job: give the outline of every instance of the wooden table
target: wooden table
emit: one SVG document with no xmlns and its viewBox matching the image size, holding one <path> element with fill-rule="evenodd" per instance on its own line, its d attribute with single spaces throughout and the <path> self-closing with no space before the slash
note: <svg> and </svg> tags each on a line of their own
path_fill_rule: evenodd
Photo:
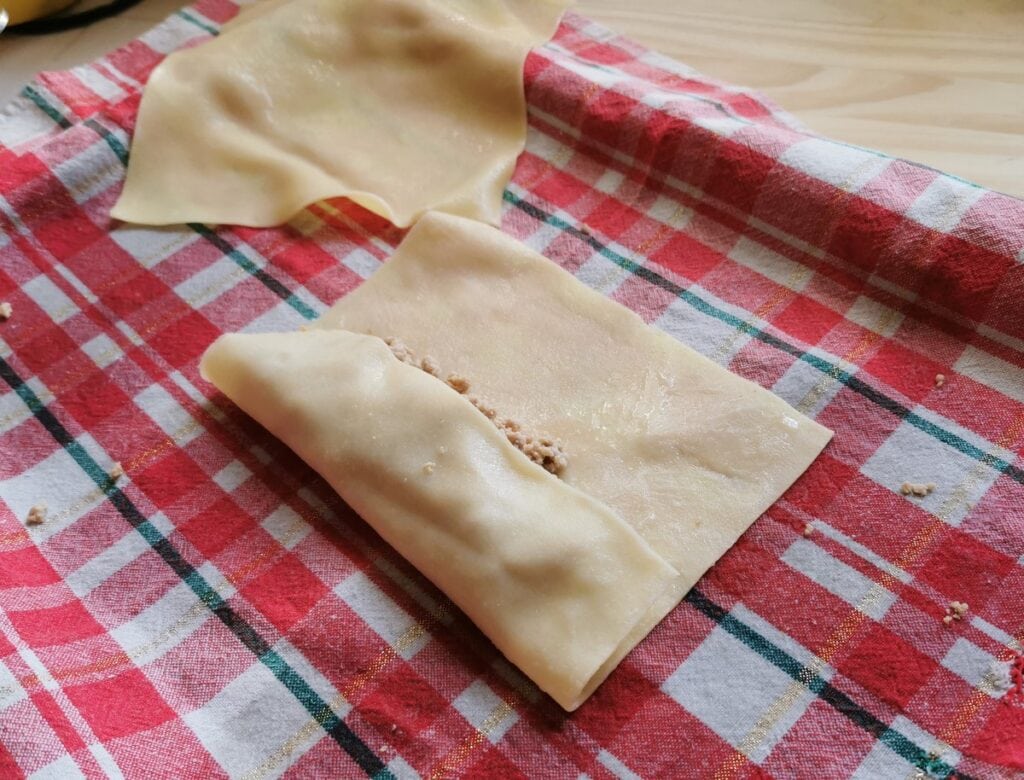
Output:
<svg viewBox="0 0 1024 780">
<path fill-rule="evenodd" d="M 1024 198 L 1024 1 L 1014 0 L 724 0 L 579 0 L 576 10 L 719 79 L 759 89 L 819 133 L 930 165 L 1004 192 Z M 11 95 L 39 68 L 64 68 L 97 56 L 145 30 L 181 5 L 181 0 L 146 0 L 126 13 L 83 30 L 39 38 L 0 37 L 0 101 Z"/>
<path fill-rule="evenodd" d="M 579 8 L 593 19 L 719 79 L 759 89 L 818 133 L 945 170 L 993 189 L 1024 198 L 1024 2 L 1017 0 L 678 0 L 580 0 Z"/>
</svg>

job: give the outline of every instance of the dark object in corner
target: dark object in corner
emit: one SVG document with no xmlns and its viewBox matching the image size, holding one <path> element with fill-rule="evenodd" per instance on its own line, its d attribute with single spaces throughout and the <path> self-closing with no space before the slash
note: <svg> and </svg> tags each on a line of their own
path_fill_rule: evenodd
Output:
<svg viewBox="0 0 1024 780">
<path fill-rule="evenodd" d="M 8 34 L 37 35 L 53 33 L 82 27 L 115 15 L 141 2 L 141 0 L 113 0 L 105 5 L 70 14 L 60 15 L 33 20 L 9 27 L 4 31 Z"/>
</svg>

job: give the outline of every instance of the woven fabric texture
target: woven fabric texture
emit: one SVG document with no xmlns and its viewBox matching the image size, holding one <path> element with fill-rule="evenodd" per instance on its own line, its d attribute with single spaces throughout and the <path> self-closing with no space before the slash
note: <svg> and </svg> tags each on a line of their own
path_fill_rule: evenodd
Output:
<svg viewBox="0 0 1024 780">
<path fill-rule="evenodd" d="M 464 616 L 357 518 L 317 476 L 198 377 L 198 357 L 220 332 L 295 329 L 354 288 L 392 254 L 402 232 L 344 200 L 317 203 L 279 229 L 145 228 L 112 223 L 108 213 L 121 187 L 142 86 L 162 56 L 208 37 L 238 10 L 229 0 L 204 0 L 93 65 L 42 75 L 0 114 L 0 297 L 14 307 L 0 341 L 0 776 L 76 777 L 580 777 L 1008 777 L 1024 772 L 1024 307 L 1024 203 L 929 169 L 814 136 L 757 95 L 710 80 L 574 15 L 526 62 L 529 140 L 505 197 L 503 229 L 701 353 L 773 391 L 837 433 L 825 452 L 574 715 L 567 715 L 504 661 Z M 904 482 L 935 484 L 926 497 L 902 494 Z M 24 522 L 39 501 L 49 508 L 44 524 Z M 969 605 L 964 616 L 944 620 L 953 601 Z"/>
</svg>

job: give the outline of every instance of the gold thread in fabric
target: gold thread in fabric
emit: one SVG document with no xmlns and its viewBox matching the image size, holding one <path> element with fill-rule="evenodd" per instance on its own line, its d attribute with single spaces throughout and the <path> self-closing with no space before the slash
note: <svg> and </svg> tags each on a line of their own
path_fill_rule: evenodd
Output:
<svg viewBox="0 0 1024 780">
<path fill-rule="evenodd" d="M 897 314 L 895 310 L 885 307 L 880 313 L 875 326 L 862 336 L 858 343 L 830 368 L 796 406 L 798 411 L 807 414 L 830 389 L 838 381 L 839 375 L 845 370 L 842 365 L 847 364 L 855 365 L 858 360 L 882 337 L 880 332 L 887 328 Z"/>
<path fill-rule="evenodd" d="M 473 734 L 466 739 L 446 757 L 434 770 L 430 776 L 430 780 L 440 780 L 451 775 L 449 773 L 465 760 L 502 721 L 512 714 L 513 710 L 503 699 L 489 714 Z"/>
<path fill-rule="evenodd" d="M 768 732 L 804 691 L 814 675 L 820 674 L 842 646 L 849 640 L 867 617 L 867 610 L 877 603 L 900 580 L 894 575 L 884 570 L 859 603 L 846 617 L 800 674 L 801 679 L 790 684 L 738 746 L 715 772 L 716 780 L 732 777 L 747 761 L 746 756 L 762 743 Z M 895 562 L 896 568 L 907 570 L 947 523 L 949 517 L 965 502 L 970 491 L 986 473 L 994 456 L 989 454 L 972 468 L 940 508 L 935 518 L 916 535 Z M 1024 428 L 1024 414 L 1020 414 L 999 437 L 996 447 L 1005 448 L 1012 446 Z M 959 715 L 944 733 L 936 749 L 941 752 L 959 734 L 953 730 L 960 720 Z M 984 699 L 978 699 L 960 729 L 964 728 Z M 975 689 L 970 701 L 987 695 Z"/>
</svg>

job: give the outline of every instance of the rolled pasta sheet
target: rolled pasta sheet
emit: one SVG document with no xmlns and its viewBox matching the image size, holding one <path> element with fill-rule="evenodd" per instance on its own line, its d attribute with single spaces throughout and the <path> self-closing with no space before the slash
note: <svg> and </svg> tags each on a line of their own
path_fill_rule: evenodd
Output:
<svg viewBox="0 0 1024 780">
<path fill-rule="evenodd" d="M 280 334 L 224 335 L 203 356 L 201 372 L 235 403 L 301 456 L 392 546 L 446 593 L 508 658 L 567 710 L 575 709 L 612 669 L 609 659 L 618 658 L 635 643 L 634 628 L 679 574 L 607 506 L 551 475 L 513 447 L 482 413 L 445 383 L 396 359 L 381 339 L 338 330 Z"/>
<path fill-rule="evenodd" d="M 417 223 L 391 258 L 371 278 L 336 303 L 314 326 L 401 338 L 407 348 L 470 380 L 473 392 L 507 415 L 565 444 L 570 456 L 560 478 L 610 507 L 680 573 L 677 580 L 637 626 L 633 642 L 622 643 L 623 655 L 666 615 L 696 582 L 809 466 L 831 438 L 831 432 L 772 393 L 732 373 L 640 319 L 635 313 L 587 286 L 549 260 L 499 230 L 458 217 L 431 212 Z M 662 321 L 669 326 L 692 315 L 673 304 Z"/>
</svg>

